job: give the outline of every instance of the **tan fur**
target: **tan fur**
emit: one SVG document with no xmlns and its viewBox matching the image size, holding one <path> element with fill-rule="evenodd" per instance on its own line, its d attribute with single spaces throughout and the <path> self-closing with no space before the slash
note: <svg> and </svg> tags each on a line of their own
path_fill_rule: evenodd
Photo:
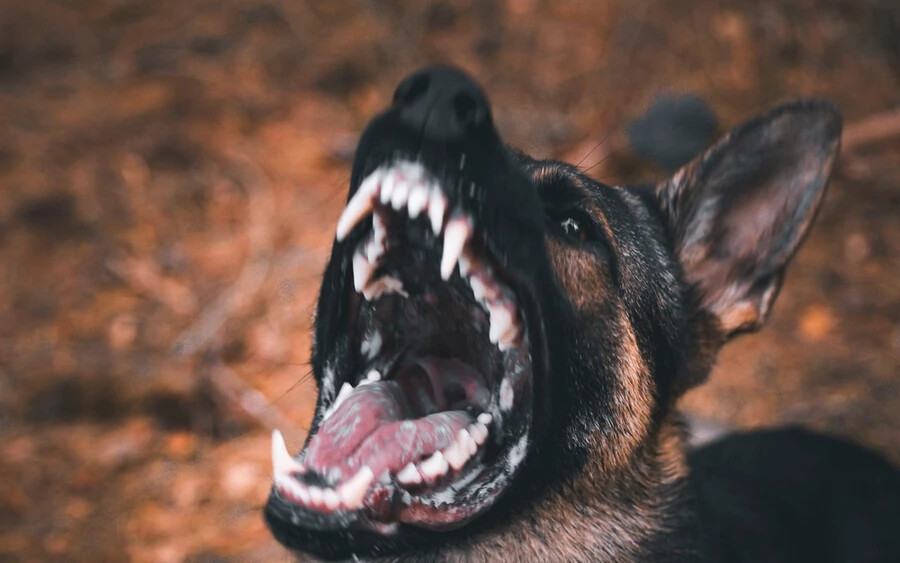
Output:
<svg viewBox="0 0 900 563">
<path fill-rule="evenodd" d="M 665 513 L 674 496 L 679 482 L 687 473 L 684 451 L 684 431 L 678 415 L 673 415 L 645 445 L 640 447 L 628 467 L 622 467 L 611 473 L 601 461 L 609 452 L 603 449 L 590 456 L 591 462 L 579 479 L 564 489 L 552 492 L 515 519 L 503 532 L 477 538 L 460 550 L 451 548 L 442 553 L 437 561 L 453 562 L 458 561 L 489 562 L 504 561 L 634 561 L 644 558 L 641 545 L 665 528 Z M 600 445 L 604 440 L 597 438 L 595 442 Z"/>
</svg>

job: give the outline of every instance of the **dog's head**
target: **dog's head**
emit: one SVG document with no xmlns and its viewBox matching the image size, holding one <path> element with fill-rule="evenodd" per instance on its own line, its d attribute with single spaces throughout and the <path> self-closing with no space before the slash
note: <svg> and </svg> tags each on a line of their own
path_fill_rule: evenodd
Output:
<svg viewBox="0 0 900 563">
<path fill-rule="evenodd" d="M 276 433 L 273 443 L 275 482 L 265 515 L 276 537 L 286 545 L 325 558 L 395 553 L 501 529 L 521 507 L 547 502 L 555 488 L 581 480 L 602 491 L 654 441 L 677 396 L 706 377 L 716 350 L 732 334 L 757 328 L 767 316 L 789 260 L 808 229 L 820 201 L 839 142 L 840 118 L 830 103 L 809 101 L 787 105 L 734 131 L 657 188 L 620 188 L 599 184 L 565 163 L 535 160 L 506 147 L 495 129 L 485 94 L 467 76 L 450 68 L 431 68 L 408 77 L 397 89 L 392 107 L 375 118 L 362 135 L 353 168 L 349 198 L 323 280 L 316 319 L 313 365 L 319 389 L 316 412 L 305 449 L 293 459 Z"/>
</svg>

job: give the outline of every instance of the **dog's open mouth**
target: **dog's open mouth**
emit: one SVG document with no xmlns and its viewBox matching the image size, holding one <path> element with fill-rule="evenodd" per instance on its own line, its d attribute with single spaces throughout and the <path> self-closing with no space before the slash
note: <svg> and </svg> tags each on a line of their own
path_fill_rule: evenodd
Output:
<svg viewBox="0 0 900 563">
<path fill-rule="evenodd" d="M 298 458 L 290 457 L 278 432 L 273 439 L 274 489 L 296 525 L 318 530 L 334 530 L 353 526 L 387 535 L 401 522 L 431 529 L 446 529 L 462 525 L 493 504 L 504 490 L 525 455 L 532 405 L 532 362 L 526 311 L 512 281 L 489 250 L 475 220 L 454 203 L 449 190 L 420 164 L 402 160 L 378 167 L 363 180 L 338 223 L 339 241 L 353 231 L 364 231 L 345 258 L 345 266 L 352 269 L 353 288 L 348 291 L 347 348 L 331 351 L 323 380 L 316 428 Z"/>
</svg>

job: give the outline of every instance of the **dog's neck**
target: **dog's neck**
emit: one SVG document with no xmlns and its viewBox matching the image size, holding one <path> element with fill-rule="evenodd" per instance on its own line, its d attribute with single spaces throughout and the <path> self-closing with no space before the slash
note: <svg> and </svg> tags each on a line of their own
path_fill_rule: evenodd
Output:
<svg viewBox="0 0 900 563">
<path fill-rule="evenodd" d="M 559 483 L 541 497 L 515 507 L 516 517 L 479 535 L 476 527 L 475 536 L 460 542 L 413 554 L 409 560 L 424 561 L 590 561 L 697 561 L 698 552 L 692 521 L 684 519 L 691 514 L 682 507 L 688 498 L 684 431 L 679 418 L 673 414 L 671 422 L 661 427 L 628 467 L 611 476 L 606 468 L 586 466 L 580 478 L 568 484 Z"/>
</svg>

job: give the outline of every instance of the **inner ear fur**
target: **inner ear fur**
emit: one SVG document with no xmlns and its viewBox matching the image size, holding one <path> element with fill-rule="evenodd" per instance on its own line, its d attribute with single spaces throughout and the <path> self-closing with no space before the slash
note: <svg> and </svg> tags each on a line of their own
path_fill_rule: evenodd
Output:
<svg viewBox="0 0 900 563">
<path fill-rule="evenodd" d="M 784 269 L 808 231 L 820 204 L 839 147 L 842 122 L 839 112 L 831 102 L 820 100 L 804 100 L 784 105 L 735 129 L 709 149 L 656 188 L 656 194 L 667 222 L 677 256 L 681 263 L 686 282 L 694 291 L 702 309 L 714 315 L 726 336 L 759 328 L 767 316 L 784 276 Z"/>
</svg>

